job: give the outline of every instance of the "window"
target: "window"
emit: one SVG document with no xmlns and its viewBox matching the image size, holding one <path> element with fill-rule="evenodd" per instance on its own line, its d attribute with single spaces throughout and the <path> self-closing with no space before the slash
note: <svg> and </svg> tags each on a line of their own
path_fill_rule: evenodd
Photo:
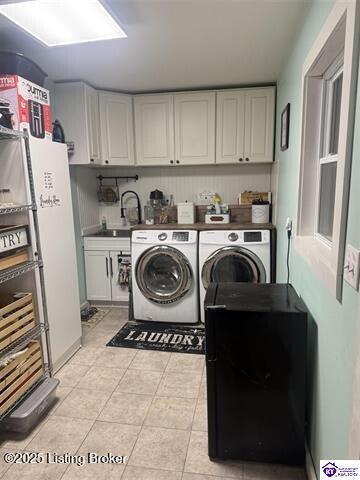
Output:
<svg viewBox="0 0 360 480">
<path fill-rule="evenodd" d="M 322 81 L 323 101 L 320 137 L 319 139 L 321 143 L 319 165 L 317 176 L 317 223 L 316 233 L 325 241 L 331 243 L 333 235 L 334 210 L 335 204 L 336 182 L 340 120 L 343 71 L 343 59 L 341 56 L 341 61 L 337 60 L 328 70 L 325 74 Z"/>
<path fill-rule="evenodd" d="M 302 77 L 302 106 L 300 168 L 298 214 L 294 244 L 296 250 L 308 262 L 309 266 L 328 288 L 341 300 L 347 212 L 349 188 L 352 140 L 354 124 L 357 64 L 358 57 L 359 27 L 355 21 L 357 10 L 360 6 L 358 2 L 344 2 L 337 0 L 318 37 L 310 50 L 303 66 Z"/>
</svg>

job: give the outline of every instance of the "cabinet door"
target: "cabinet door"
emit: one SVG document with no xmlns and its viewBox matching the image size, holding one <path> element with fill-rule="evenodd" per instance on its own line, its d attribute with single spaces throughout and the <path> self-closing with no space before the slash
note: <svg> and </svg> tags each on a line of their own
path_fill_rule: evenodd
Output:
<svg viewBox="0 0 360 480">
<path fill-rule="evenodd" d="M 132 96 L 128 95 L 108 93 L 99 93 L 100 120 L 101 140 L 101 156 L 102 164 L 108 165 L 134 165 L 133 126 Z"/>
<path fill-rule="evenodd" d="M 275 88 L 265 88 L 246 91 L 245 139 L 245 160 L 252 162 L 260 162 L 264 163 L 273 161 L 274 135 L 274 112 L 275 92 Z"/>
<path fill-rule="evenodd" d="M 109 253 L 101 251 L 85 251 L 85 264 L 86 276 L 87 298 L 89 300 L 107 301 L 111 300 L 111 286 Z"/>
<path fill-rule="evenodd" d="M 90 162 L 95 163 L 99 163 L 100 159 L 100 143 L 99 120 L 99 107 L 98 92 L 85 84 L 85 92 L 86 108 L 87 116 L 88 136 L 89 148 Z"/>
<path fill-rule="evenodd" d="M 54 102 L 54 117 L 59 120 L 64 130 L 66 140 L 75 143 L 75 151 L 69 155 L 69 163 L 73 165 L 84 165 L 100 163 L 98 140 L 97 97 L 97 92 L 82 82 L 73 82 L 69 83 L 59 83 L 55 84 Z"/>
<path fill-rule="evenodd" d="M 121 286 L 119 283 L 119 270 L 120 264 L 123 259 L 130 259 L 130 253 L 123 252 L 117 251 L 110 251 L 110 270 L 111 278 L 112 300 L 117 301 L 127 302 L 129 299 L 129 291 L 127 286 Z"/>
<path fill-rule="evenodd" d="M 215 162 L 215 92 L 195 92 L 197 93 L 179 94 L 174 95 L 175 115 L 175 158 L 176 164 L 210 164 Z"/>
<path fill-rule="evenodd" d="M 136 160 L 138 165 L 169 165 L 174 163 L 174 144 L 173 95 L 164 94 L 162 95 L 138 95 L 134 97 L 135 115 Z"/>
<path fill-rule="evenodd" d="M 226 91 L 217 93 L 217 120 L 216 163 L 234 163 L 245 162 L 244 154 L 245 140 L 245 95 L 244 91 Z"/>
</svg>

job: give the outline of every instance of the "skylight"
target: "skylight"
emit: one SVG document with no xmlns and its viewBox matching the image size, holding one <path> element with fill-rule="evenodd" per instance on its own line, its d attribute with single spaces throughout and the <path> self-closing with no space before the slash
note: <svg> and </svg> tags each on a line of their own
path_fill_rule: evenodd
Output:
<svg viewBox="0 0 360 480">
<path fill-rule="evenodd" d="M 32 0 L 23 2 L 0 5 L 0 12 L 14 23 L 49 47 L 121 38 L 126 38 L 126 34 L 115 20 L 98 0 Z"/>
</svg>

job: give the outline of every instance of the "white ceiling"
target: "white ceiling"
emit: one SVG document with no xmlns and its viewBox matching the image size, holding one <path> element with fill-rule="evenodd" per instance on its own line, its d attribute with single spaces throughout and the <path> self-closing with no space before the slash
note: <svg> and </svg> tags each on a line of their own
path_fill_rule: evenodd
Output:
<svg viewBox="0 0 360 480">
<path fill-rule="evenodd" d="M 264 83 L 276 81 L 289 54 L 310 2 L 306 0 L 166 0 L 162 1 L 144 0 L 105 0 L 107 4 L 120 21 L 128 36 L 124 39 L 62 47 L 46 48 L 3 17 L 0 18 L 0 40 L 1 50 L 11 50 L 23 53 L 36 62 L 54 81 L 71 80 L 83 80 L 98 88 L 123 91 L 152 91 Z"/>
</svg>

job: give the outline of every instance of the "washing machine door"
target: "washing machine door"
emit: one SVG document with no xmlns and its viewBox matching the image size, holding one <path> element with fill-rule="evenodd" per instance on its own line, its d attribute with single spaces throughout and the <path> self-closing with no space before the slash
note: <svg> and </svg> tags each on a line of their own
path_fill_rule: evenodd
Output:
<svg viewBox="0 0 360 480">
<path fill-rule="evenodd" d="M 259 258 L 252 252 L 246 248 L 238 247 L 223 247 L 216 251 L 208 257 L 203 266 L 202 271 L 202 284 L 206 290 L 211 282 L 221 283 L 228 282 L 265 283 L 266 279 L 266 272 L 263 264 Z"/>
<path fill-rule="evenodd" d="M 155 246 L 145 251 L 140 257 L 136 265 L 135 272 L 137 285 L 145 297 L 151 301 L 156 303 L 163 304 L 172 303 L 178 301 L 188 293 L 193 283 L 193 275 L 191 267 L 186 257 L 178 250 L 170 246 Z"/>
</svg>

